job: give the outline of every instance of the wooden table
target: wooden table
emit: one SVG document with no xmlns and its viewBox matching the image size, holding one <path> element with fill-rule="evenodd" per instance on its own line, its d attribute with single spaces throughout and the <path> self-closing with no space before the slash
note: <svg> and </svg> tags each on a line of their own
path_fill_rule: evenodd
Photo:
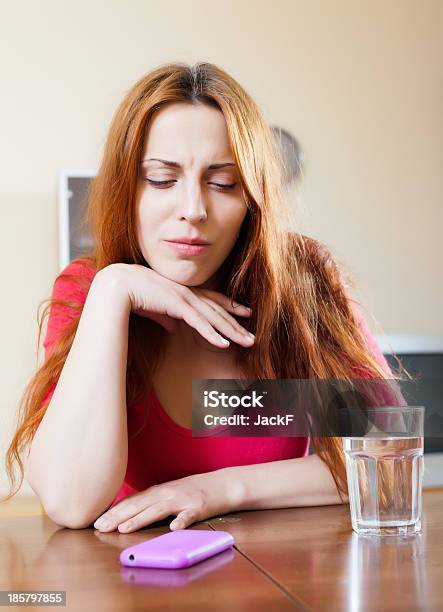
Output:
<svg viewBox="0 0 443 612">
<path fill-rule="evenodd" d="M 120 549 L 169 531 L 167 525 L 156 526 L 125 535 L 116 532 L 101 534 L 94 529 L 72 530 L 60 528 L 36 508 L 14 510 L 14 503 L 0 505 L 0 590 L 66 590 L 66 609 L 117 612 L 140 610 L 268 611 L 303 610 L 349 611 L 443 610 L 443 489 L 425 491 L 423 498 L 423 528 L 420 534 L 404 537 L 367 538 L 352 532 L 348 505 L 342 505 L 235 513 L 196 524 L 191 528 L 227 530 L 235 536 L 236 547 L 185 570 L 157 570 L 125 568 L 119 564 Z"/>
</svg>

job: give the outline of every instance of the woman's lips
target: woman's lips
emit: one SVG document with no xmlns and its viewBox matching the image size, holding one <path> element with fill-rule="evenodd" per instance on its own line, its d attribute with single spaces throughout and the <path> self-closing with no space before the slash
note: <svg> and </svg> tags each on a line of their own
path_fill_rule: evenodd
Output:
<svg viewBox="0 0 443 612">
<path fill-rule="evenodd" d="M 204 252 L 210 245 L 207 244 L 203 245 L 193 245 L 186 243 L 175 242 L 169 241 L 165 241 L 168 245 L 172 247 L 176 252 L 186 255 L 198 255 Z"/>
</svg>

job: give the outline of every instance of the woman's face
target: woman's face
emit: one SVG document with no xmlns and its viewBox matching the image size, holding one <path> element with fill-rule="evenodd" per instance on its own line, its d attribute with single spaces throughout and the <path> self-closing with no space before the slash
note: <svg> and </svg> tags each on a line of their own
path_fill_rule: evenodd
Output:
<svg viewBox="0 0 443 612">
<path fill-rule="evenodd" d="M 232 154 L 224 115 L 217 109 L 203 104 L 171 103 L 157 110 L 152 119 L 146 137 L 137 189 L 137 228 L 139 245 L 147 263 L 160 274 L 182 285 L 216 289 L 216 273 L 234 246 L 247 209 L 242 193 L 239 174 Z M 196 237 L 209 243 L 199 254 L 186 253 L 168 242 L 183 237 L 192 238 Z"/>
</svg>

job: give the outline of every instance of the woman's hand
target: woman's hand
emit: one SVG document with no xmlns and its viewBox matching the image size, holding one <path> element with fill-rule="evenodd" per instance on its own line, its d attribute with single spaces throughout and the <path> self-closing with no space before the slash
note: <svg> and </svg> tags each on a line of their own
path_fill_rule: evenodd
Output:
<svg viewBox="0 0 443 612">
<path fill-rule="evenodd" d="M 126 498 L 107 511 L 94 522 L 94 527 L 103 533 L 117 530 L 122 533 L 129 533 L 144 527 L 171 515 L 177 516 L 170 524 L 171 530 L 183 529 L 194 523 L 216 515 L 228 513 L 235 510 L 242 499 L 241 487 L 227 467 L 216 471 L 191 476 L 154 486 Z"/>
<path fill-rule="evenodd" d="M 194 328 L 207 340 L 218 347 L 227 348 L 230 344 L 219 332 L 243 346 L 253 346 L 254 338 L 230 313 L 244 317 L 250 316 L 251 310 L 245 306 L 231 302 L 230 298 L 219 292 L 207 289 L 190 288 L 170 280 L 143 265 L 115 263 L 99 271 L 97 282 L 104 278 L 110 278 L 121 284 L 130 301 L 131 311 L 138 315 L 148 317 L 162 325 L 169 332 L 174 332 L 177 326 L 177 319 L 182 319 L 189 325 Z"/>
</svg>

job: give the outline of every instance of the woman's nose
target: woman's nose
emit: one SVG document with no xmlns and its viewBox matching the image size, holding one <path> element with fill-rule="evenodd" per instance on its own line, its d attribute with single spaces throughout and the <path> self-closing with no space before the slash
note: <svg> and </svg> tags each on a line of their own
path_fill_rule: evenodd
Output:
<svg viewBox="0 0 443 612">
<path fill-rule="evenodd" d="M 179 207 L 179 214 L 181 218 L 186 218 L 189 222 L 193 222 L 205 219 L 207 216 L 206 206 L 199 187 L 192 187 L 194 188 L 189 188 L 183 196 L 183 199 Z"/>
</svg>

